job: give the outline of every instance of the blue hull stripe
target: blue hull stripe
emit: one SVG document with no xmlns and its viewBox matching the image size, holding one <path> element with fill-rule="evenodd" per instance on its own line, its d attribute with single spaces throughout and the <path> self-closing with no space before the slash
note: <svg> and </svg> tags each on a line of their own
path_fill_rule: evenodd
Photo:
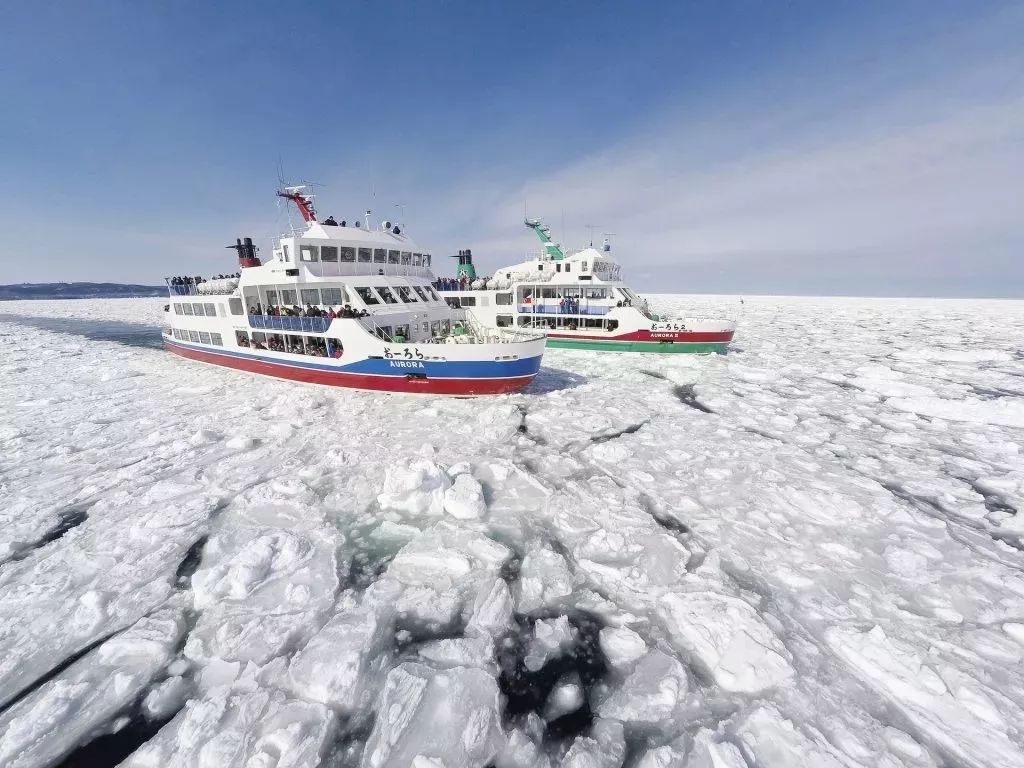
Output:
<svg viewBox="0 0 1024 768">
<path fill-rule="evenodd" d="M 412 362 L 399 357 L 392 360 L 370 358 L 346 365 L 333 365 L 300 360 L 274 358 L 248 353 L 238 352 L 221 347 L 182 342 L 164 337 L 165 343 L 185 348 L 200 350 L 206 353 L 259 361 L 275 365 L 302 368 L 340 373 L 404 377 L 413 374 L 425 375 L 431 378 L 484 379 L 515 378 L 534 375 L 539 371 L 542 356 L 503 361 L 422 361 L 422 367 L 406 367 L 401 363 Z"/>
</svg>

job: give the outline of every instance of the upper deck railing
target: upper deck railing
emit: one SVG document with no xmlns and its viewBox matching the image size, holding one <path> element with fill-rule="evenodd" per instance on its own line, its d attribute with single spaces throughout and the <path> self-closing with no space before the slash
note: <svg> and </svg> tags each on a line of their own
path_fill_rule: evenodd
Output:
<svg viewBox="0 0 1024 768">
<path fill-rule="evenodd" d="M 324 317 L 283 316 L 257 315 L 249 314 L 248 318 L 249 326 L 254 329 L 318 333 L 325 333 L 334 318 Z"/>
<path fill-rule="evenodd" d="M 530 303 L 532 304 L 519 304 L 519 313 L 545 314 L 584 315 L 600 316 L 607 315 L 613 307 L 599 305 L 578 307 L 564 306 L 557 304 L 548 305 Z"/>
</svg>

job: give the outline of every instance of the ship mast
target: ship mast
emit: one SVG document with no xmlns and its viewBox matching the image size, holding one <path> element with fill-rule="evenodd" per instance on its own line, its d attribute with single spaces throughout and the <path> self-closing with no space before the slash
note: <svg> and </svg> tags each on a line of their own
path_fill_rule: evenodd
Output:
<svg viewBox="0 0 1024 768">
<path fill-rule="evenodd" d="M 564 254 L 560 247 L 551 240 L 549 227 L 543 225 L 539 219 L 533 219 L 527 218 L 523 221 L 527 227 L 533 230 L 540 240 L 544 245 L 545 253 L 548 257 L 554 260 L 560 260 L 565 258 Z"/>
</svg>

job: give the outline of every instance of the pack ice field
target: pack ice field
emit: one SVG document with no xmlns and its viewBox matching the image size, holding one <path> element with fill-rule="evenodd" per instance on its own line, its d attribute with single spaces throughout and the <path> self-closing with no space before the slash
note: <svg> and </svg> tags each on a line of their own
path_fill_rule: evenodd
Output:
<svg viewBox="0 0 1024 768">
<path fill-rule="evenodd" d="M 605 354 L 550 348 L 533 383 L 522 392 L 479 400 L 400 395 L 321 387 L 184 361 L 159 349 L 164 299 L 6 303 L 0 307 L 2 415 L 0 426 L 0 765 L 255 766 L 701 768 L 1024 766 L 1024 520 L 1024 302 L 654 296 L 657 311 L 728 308 L 741 330 L 727 356 Z"/>
</svg>

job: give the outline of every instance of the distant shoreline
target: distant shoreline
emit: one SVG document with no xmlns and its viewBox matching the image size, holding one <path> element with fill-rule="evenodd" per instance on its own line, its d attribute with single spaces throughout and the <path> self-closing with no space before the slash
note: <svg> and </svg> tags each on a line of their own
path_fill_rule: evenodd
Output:
<svg viewBox="0 0 1024 768">
<path fill-rule="evenodd" d="M 27 283 L 8 285 L 0 285 L 0 301 L 80 299 L 115 298 L 139 298 L 167 296 L 167 287 L 132 284 L 76 282 L 71 283 Z"/>
</svg>

